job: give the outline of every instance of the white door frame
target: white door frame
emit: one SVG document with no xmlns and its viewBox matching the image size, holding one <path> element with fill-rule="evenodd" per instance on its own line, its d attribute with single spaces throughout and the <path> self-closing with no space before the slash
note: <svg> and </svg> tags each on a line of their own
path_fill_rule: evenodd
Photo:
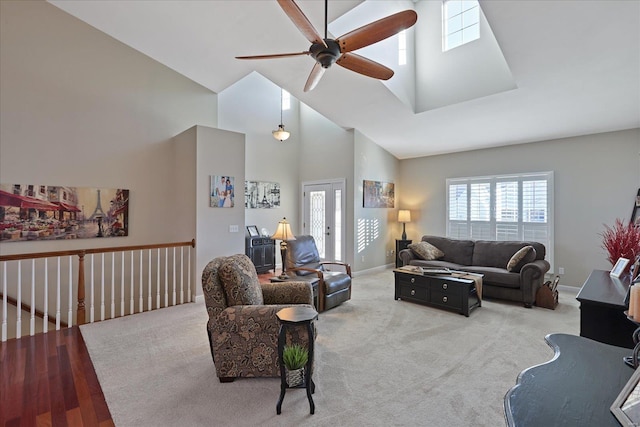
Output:
<svg viewBox="0 0 640 427">
<path fill-rule="evenodd" d="M 301 184 L 301 195 L 300 216 L 302 224 L 301 224 L 303 233 L 305 233 L 305 203 L 306 201 L 304 195 L 306 186 L 313 185 L 330 185 L 334 189 L 340 189 L 342 194 L 341 201 L 341 234 L 340 238 L 341 244 L 340 252 L 342 256 L 341 262 L 346 262 L 346 235 L 347 231 L 346 216 L 346 178 L 336 178 L 334 179 L 308 181 L 303 181 Z M 334 220 L 333 222 L 333 215 L 330 223 L 333 231 L 335 231 Z M 329 261 L 335 261 L 334 259 Z"/>
</svg>

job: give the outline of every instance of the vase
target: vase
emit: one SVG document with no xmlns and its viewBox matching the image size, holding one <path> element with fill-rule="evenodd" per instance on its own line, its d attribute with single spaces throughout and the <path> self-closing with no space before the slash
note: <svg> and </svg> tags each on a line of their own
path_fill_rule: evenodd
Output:
<svg viewBox="0 0 640 427">
<path fill-rule="evenodd" d="M 287 383 L 289 387 L 296 387 L 302 385 L 304 382 L 304 367 L 299 369 L 293 370 L 285 369 L 286 379 Z"/>
</svg>

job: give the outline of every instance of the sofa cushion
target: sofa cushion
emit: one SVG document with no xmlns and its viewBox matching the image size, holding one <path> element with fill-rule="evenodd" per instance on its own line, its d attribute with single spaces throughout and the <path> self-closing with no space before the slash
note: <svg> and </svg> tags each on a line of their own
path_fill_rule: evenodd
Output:
<svg viewBox="0 0 640 427">
<path fill-rule="evenodd" d="M 515 253 L 508 262 L 506 266 L 507 271 L 512 272 L 520 272 L 520 271 L 524 265 L 535 260 L 536 256 L 536 252 L 533 246 L 527 245 L 522 248 Z"/>
<path fill-rule="evenodd" d="M 448 268 L 452 270 L 458 270 L 461 265 L 441 260 L 428 260 L 414 259 L 410 261 L 409 265 L 424 267 L 435 268 Z"/>
<path fill-rule="evenodd" d="M 488 266 L 506 269 L 506 266 L 514 253 L 526 246 L 533 246 L 536 250 L 536 260 L 541 256 L 537 252 L 537 246 L 544 246 L 537 243 L 537 244 L 521 241 L 489 241 L 477 240 L 475 244 L 472 263 L 469 265 Z"/>
<path fill-rule="evenodd" d="M 474 241 L 470 240 L 464 240 L 452 239 L 444 237 L 426 235 L 422 237 L 422 241 L 428 242 L 439 249 L 444 253 L 442 260 L 456 264 L 465 265 L 472 265 L 472 259 L 474 252 Z M 506 263 L 501 266 L 507 265 Z"/>
<path fill-rule="evenodd" d="M 443 257 L 444 253 L 439 249 L 433 245 L 427 242 L 422 241 L 410 244 L 407 247 L 418 257 L 424 260 L 435 260 Z"/>
<path fill-rule="evenodd" d="M 251 261 L 245 254 L 236 254 L 228 257 L 221 265 L 219 269 L 219 273 L 220 279 L 224 288 L 228 306 L 241 305 L 263 305 L 263 299 L 262 291 L 254 264 Z"/>
<path fill-rule="evenodd" d="M 483 287 L 485 284 L 490 285 L 504 287 L 518 289 L 521 287 L 520 274 L 508 272 L 505 268 L 478 266 L 463 266 L 459 269 L 463 271 L 483 274 Z"/>
</svg>

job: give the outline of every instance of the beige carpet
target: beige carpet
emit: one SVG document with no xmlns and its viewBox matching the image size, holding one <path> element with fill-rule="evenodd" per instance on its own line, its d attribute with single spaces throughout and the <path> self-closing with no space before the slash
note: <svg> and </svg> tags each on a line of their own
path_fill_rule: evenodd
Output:
<svg viewBox="0 0 640 427">
<path fill-rule="evenodd" d="M 492 426 L 504 425 L 503 398 L 521 370 L 549 360 L 554 355 L 544 341 L 544 335 L 555 332 L 579 334 L 579 308 L 574 294 L 561 292 L 559 305 L 554 311 L 541 308 L 526 309 L 520 304 L 488 299 L 467 318 L 456 313 L 393 299 L 393 272 L 389 271 L 355 278 L 351 301 L 320 315 L 317 327 L 315 415 L 310 415 L 305 390 L 287 390 L 280 416 L 275 414 L 280 384 L 279 378 L 242 379 L 226 384 L 219 383 L 211 360 L 205 328 L 206 312 L 203 304 L 189 304 L 83 326 L 82 331 L 115 423 L 120 426 Z"/>
</svg>

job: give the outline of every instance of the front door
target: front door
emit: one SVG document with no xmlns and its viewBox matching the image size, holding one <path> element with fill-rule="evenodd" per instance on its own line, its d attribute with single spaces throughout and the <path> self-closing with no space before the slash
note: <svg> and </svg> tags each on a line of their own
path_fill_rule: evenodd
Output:
<svg viewBox="0 0 640 427">
<path fill-rule="evenodd" d="M 303 234 L 314 236 L 321 260 L 338 261 L 344 261 L 346 244 L 345 235 L 345 180 L 335 180 L 337 181 L 303 183 Z"/>
</svg>

